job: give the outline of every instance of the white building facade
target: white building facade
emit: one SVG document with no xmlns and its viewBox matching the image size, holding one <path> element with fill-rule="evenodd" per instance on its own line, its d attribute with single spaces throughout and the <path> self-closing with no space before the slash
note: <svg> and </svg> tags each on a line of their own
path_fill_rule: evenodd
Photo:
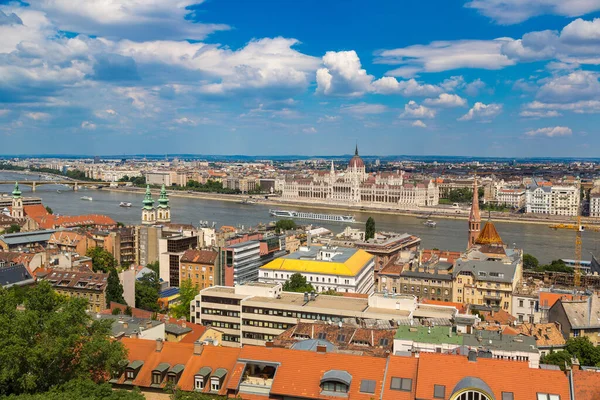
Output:
<svg viewBox="0 0 600 400">
<path fill-rule="evenodd" d="M 350 205 L 362 205 L 391 207 L 402 209 L 429 206 L 435 206 L 439 204 L 439 189 L 433 180 L 418 183 L 410 182 L 405 182 L 403 170 L 391 173 L 367 174 L 363 160 L 358 156 L 358 149 L 356 149 L 354 157 L 350 160 L 347 170 L 341 173 L 336 173 L 332 162 L 330 173 L 316 175 L 311 179 L 288 180 L 284 183 L 282 193 L 282 200 L 322 203 L 330 203 Z"/>
<path fill-rule="evenodd" d="M 551 215 L 572 216 L 577 216 L 579 212 L 580 200 L 580 192 L 578 186 L 541 186 L 534 184 L 528 187 L 526 191 L 525 209 L 527 213 L 547 214 Z"/>
</svg>

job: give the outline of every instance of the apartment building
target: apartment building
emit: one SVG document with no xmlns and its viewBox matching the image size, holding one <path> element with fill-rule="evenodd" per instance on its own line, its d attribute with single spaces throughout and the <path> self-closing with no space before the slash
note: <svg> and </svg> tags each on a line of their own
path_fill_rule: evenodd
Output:
<svg viewBox="0 0 600 400">
<path fill-rule="evenodd" d="M 526 193 L 525 189 L 517 188 L 499 188 L 496 193 L 496 204 L 505 206 L 510 207 L 514 209 L 520 209 L 525 206 L 526 198 Z"/>
<path fill-rule="evenodd" d="M 217 284 L 219 273 L 217 270 L 217 260 L 218 252 L 210 250 L 187 249 L 184 253 L 180 261 L 180 281 L 187 279 L 191 280 L 200 290 Z"/>
<path fill-rule="evenodd" d="M 398 321 L 408 325 L 411 318 L 435 318 L 439 321 L 446 321 L 449 325 L 458 313 L 457 308 L 423 304 L 418 304 L 415 296 L 393 296 L 385 294 L 373 294 L 366 298 L 284 292 L 281 284 L 253 283 L 231 287 L 216 286 L 201 290 L 190 306 L 191 321 L 216 328 L 223 332 L 223 346 L 238 346 L 242 344 L 263 345 L 299 322 L 325 321 L 333 323 L 370 320 L 385 321 Z"/>
<path fill-rule="evenodd" d="M 591 189 L 589 199 L 589 216 L 593 218 L 600 218 L 600 186 L 595 186 L 595 187 Z"/>
<path fill-rule="evenodd" d="M 178 287 L 180 284 L 180 260 L 186 250 L 198 248 L 198 236 L 185 236 L 182 234 L 176 234 L 176 235 L 159 238 L 159 270 L 160 278 L 169 283 L 170 287 Z"/>
<path fill-rule="evenodd" d="M 591 295 L 585 300 L 568 300 L 560 299 L 555 302 L 548 312 L 548 317 L 550 323 L 559 323 L 564 339 L 587 336 L 594 345 L 600 345 L 600 300 L 597 295 Z"/>
<path fill-rule="evenodd" d="M 146 173 L 146 183 L 150 185 L 164 185 L 168 187 L 172 186 L 173 182 L 172 176 L 171 172 L 165 171 L 155 171 Z"/>
<path fill-rule="evenodd" d="M 375 262 L 374 267 L 375 273 L 379 272 L 390 260 L 393 257 L 402 251 L 413 251 L 417 249 L 421 242 L 421 238 L 407 233 L 401 234 L 390 232 L 377 232 L 373 238 L 366 241 L 360 241 L 355 244 L 356 248 L 361 249 L 375 256 Z M 377 276 L 375 276 L 375 280 L 377 281 Z"/>
<path fill-rule="evenodd" d="M 221 250 L 222 258 L 223 281 L 226 286 L 233 286 L 258 280 L 258 272 L 259 268 L 262 264 L 260 254 L 260 242 L 256 239 L 226 246 Z"/>
<path fill-rule="evenodd" d="M 552 186 L 548 183 L 539 183 L 535 181 L 526 188 L 526 194 L 525 209 L 527 213 L 532 213 L 567 216 L 575 216 L 579 214 L 580 198 L 580 191 L 578 186 L 568 186 L 564 185 L 558 186 Z"/>
<path fill-rule="evenodd" d="M 49 282 L 59 294 L 71 297 L 85 298 L 88 302 L 88 311 L 101 312 L 107 308 L 105 292 L 109 273 L 102 273 L 71 271 L 54 271 L 44 276 L 38 275 L 38 279 L 43 279 Z"/>
<path fill-rule="evenodd" d="M 374 289 L 373 271 L 375 257 L 363 250 L 331 246 L 301 247 L 298 251 L 278 258 L 260 268 L 258 278 L 260 282 L 269 283 L 283 283 L 296 273 L 300 274 L 319 292 L 332 290 L 337 292 L 354 293 L 371 293 Z"/>
</svg>

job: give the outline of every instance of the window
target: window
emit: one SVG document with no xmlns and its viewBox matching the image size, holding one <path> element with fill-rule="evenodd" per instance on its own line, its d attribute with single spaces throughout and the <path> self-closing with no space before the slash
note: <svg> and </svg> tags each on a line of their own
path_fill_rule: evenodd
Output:
<svg viewBox="0 0 600 400">
<path fill-rule="evenodd" d="M 195 379 L 195 388 L 196 390 L 200 390 L 204 389 L 204 378 L 201 376 L 196 376 Z"/>
<path fill-rule="evenodd" d="M 160 373 L 153 373 L 152 376 L 152 383 L 155 384 L 160 384 L 162 380 L 162 377 Z"/>
<path fill-rule="evenodd" d="M 211 391 L 219 391 L 220 387 L 220 382 L 219 380 L 211 379 Z"/>
<path fill-rule="evenodd" d="M 539 393 L 537 395 L 537 400 L 560 400 L 560 395 L 555 394 Z"/>
<path fill-rule="evenodd" d="M 347 393 L 348 391 L 348 385 L 344 384 L 345 383 L 331 381 L 327 381 L 322 384 L 322 390 L 325 391 L 334 392 Z"/>
<path fill-rule="evenodd" d="M 375 380 L 361 380 L 360 388 L 360 392 L 374 394 L 375 392 L 375 387 L 376 383 Z"/>
<path fill-rule="evenodd" d="M 337 337 L 337 341 L 340 342 L 344 342 L 346 338 L 346 335 L 342 334 L 338 334 Z"/>
<path fill-rule="evenodd" d="M 412 379 L 406 378 L 392 377 L 391 381 L 390 390 L 405 391 L 411 391 L 412 389 Z"/>
<path fill-rule="evenodd" d="M 386 338 L 381 338 L 379 342 L 379 345 L 382 346 L 388 346 L 389 342 L 390 341 Z"/>
<path fill-rule="evenodd" d="M 445 397 L 445 386 L 443 385 L 434 385 L 434 398 L 439 398 L 444 399 Z"/>
<path fill-rule="evenodd" d="M 133 370 L 127 370 L 126 373 L 126 379 L 129 380 L 133 380 L 135 377 L 135 371 Z"/>
<path fill-rule="evenodd" d="M 523 307 L 524 306 L 524 302 L 521 298 L 521 300 L 519 300 L 519 307 Z"/>
<path fill-rule="evenodd" d="M 325 332 L 319 332 L 317 336 L 317 338 L 321 340 L 325 340 L 327 335 L 326 334 Z"/>
<path fill-rule="evenodd" d="M 501 400 L 514 400 L 514 396 L 513 392 L 502 392 L 502 396 Z"/>
<path fill-rule="evenodd" d="M 463 392 L 457 397 L 453 400 L 493 400 L 483 393 L 477 390 L 468 390 L 464 392 Z"/>
</svg>

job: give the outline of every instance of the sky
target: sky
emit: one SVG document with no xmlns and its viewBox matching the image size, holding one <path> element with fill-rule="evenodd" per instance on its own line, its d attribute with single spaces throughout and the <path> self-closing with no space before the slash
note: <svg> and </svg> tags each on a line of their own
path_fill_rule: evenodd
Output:
<svg viewBox="0 0 600 400">
<path fill-rule="evenodd" d="M 492 157 L 597 157 L 600 146 L 600 0 L 423 0 L 419 1 L 347 0 L 30 0 L 26 2 L 0 0 L 0 154 L 85 154 L 89 155 L 162 154 L 331 155 L 352 153 L 356 143 L 362 155 L 446 155 Z"/>
</svg>

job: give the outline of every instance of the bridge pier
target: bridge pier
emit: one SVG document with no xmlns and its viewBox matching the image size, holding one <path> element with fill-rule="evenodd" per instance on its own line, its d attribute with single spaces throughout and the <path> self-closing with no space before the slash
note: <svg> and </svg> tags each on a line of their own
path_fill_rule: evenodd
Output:
<svg viewBox="0 0 600 400">
<path fill-rule="evenodd" d="M 32 192 L 36 192 L 36 183 L 35 180 L 32 184 Z"/>
<path fill-rule="evenodd" d="M 78 183 L 75 183 L 73 187 L 74 192 L 75 191 L 78 191 L 79 189 Z"/>
</svg>

